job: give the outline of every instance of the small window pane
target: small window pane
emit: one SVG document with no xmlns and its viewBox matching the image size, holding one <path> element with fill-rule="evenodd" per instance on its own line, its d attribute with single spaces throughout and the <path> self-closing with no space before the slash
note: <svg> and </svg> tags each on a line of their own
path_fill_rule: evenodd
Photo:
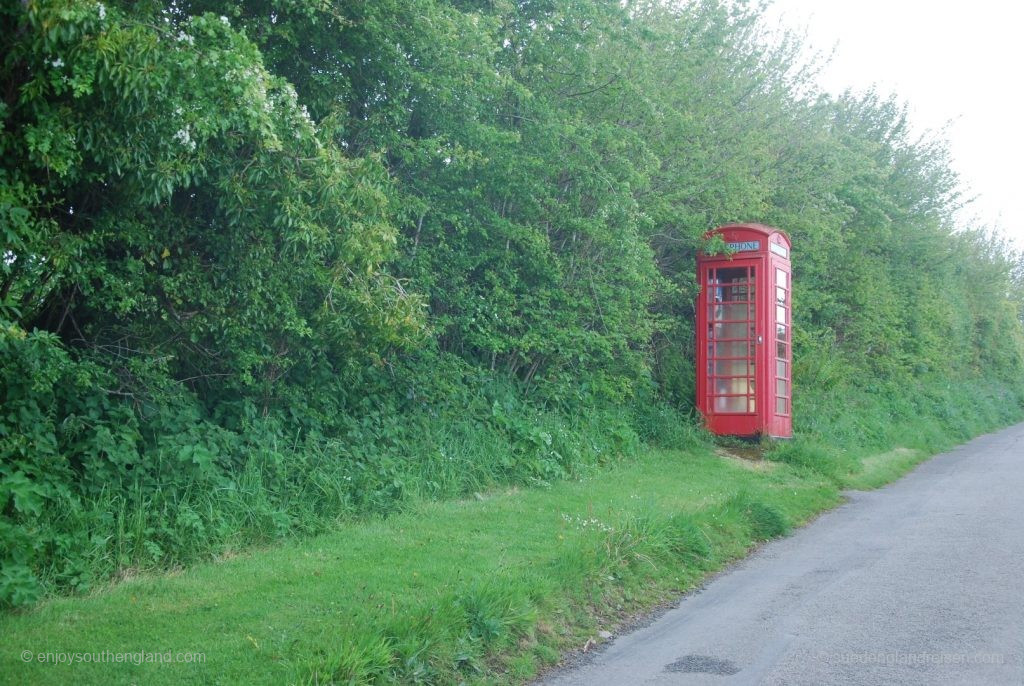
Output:
<svg viewBox="0 0 1024 686">
<path fill-rule="evenodd" d="M 787 402 L 787 398 L 776 398 L 776 413 L 783 415 L 788 414 Z"/>
<path fill-rule="evenodd" d="M 744 303 L 742 304 L 720 304 L 711 307 L 711 319 L 720 321 L 723 320 L 735 320 L 744 321 L 748 320 L 749 306 Z"/>
<path fill-rule="evenodd" d="M 788 347 L 786 343 L 779 341 L 777 344 L 777 357 L 783 359 L 788 360 Z"/>
<path fill-rule="evenodd" d="M 776 323 L 776 337 L 778 341 L 786 341 L 787 328 L 784 323 Z"/>
<path fill-rule="evenodd" d="M 752 292 L 752 288 L 747 285 L 736 285 L 732 286 L 719 286 L 715 288 L 716 293 L 715 302 L 738 302 L 750 300 L 749 296 Z"/>
<path fill-rule="evenodd" d="M 784 306 L 776 305 L 776 321 L 783 324 L 787 323 L 787 310 Z"/>
<path fill-rule="evenodd" d="M 780 378 L 788 378 L 787 371 L 787 362 L 782 360 L 776 360 L 776 376 Z"/>
<path fill-rule="evenodd" d="M 748 343 L 745 341 L 732 341 L 728 342 L 718 342 L 714 344 L 716 357 L 744 357 L 748 356 Z"/>
<path fill-rule="evenodd" d="M 738 359 L 736 360 L 719 360 L 715 362 L 714 375 L 719 376 L 747 376 L 748 372 L 747 359 Z"/>
<path fill-rule="evenodd" d="M 718 339 L 744 339 L 748 337 L 748 324 L 744 322 L 738 322 L 736 323 L 718 323 L 714 324 L 714 337 Z"/>
<path fill-rule="evenodd" d="M 751 396 L 748 400 L 748 412 L 752 413 L 756 411 L 756 406 L 755 399 Z"/>
<path fill-rule="evenodd" d="M 788 381 L 784 379 L 776 379 L 776 396 L 789 396 L 789 388 Z"/>
<path fill-rule="evenodd" d="M 716 270 L 716 282 L 721 284 L 740 283 L 745 283 L 747 280 L 747 269 L 742 267 L 735 268 L 724 268 Z"/>
<path fill-rule="evenodd" d="M 778 304 L 786 305 L 787 297 L 787 292 L 784 288 L 778 287 L 776 289 L 776 299 Z"/>
<path fill-rule="evenodd" d="M 783 288 L 788 288 L 788 273 L 780 269 L 776 269 L 776 285 Z"/>
<path fill-rule="evenodd" d="M 742 413 L 747 411 L 748 401 L 747 397 L 742 396 L 736 397 L 718 397 L 714 399 L 715 412 L 729 412 Z"/>
<path fill-rule="evenodd" d="M 713 386 L 714 388 L 714 395 L 745 395 L 753 392 L 753 381 L 744 376 L 737 378 L 715 378 Z"/>
</svg>

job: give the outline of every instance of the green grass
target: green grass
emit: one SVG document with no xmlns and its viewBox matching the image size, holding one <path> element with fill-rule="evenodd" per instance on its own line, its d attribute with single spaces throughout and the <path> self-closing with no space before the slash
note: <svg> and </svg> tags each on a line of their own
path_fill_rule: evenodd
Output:
<svg viewBox="0 0 1024 686">
<path fill-rule="evenodd" d="M 631 613 L 690 587 L 707 573 L 744 554 L 758 539 L 777 535 L 839 501 L 838 488 L 828 479 L 788 465 L 765 463 L 761 469 L 711 455 L 655 451 L 636 461 L 546 488 L 494 492 L 459 501 L 422 503 L 387 519 L 344 525 L 333 533 L 190 568 L 178 574 L 135 577 L 86 597 L 52 599 L 24 613 L 4 616 L 0 630 L 0 683 L 359 683 L 390 680 L 439 683 L 521 680 Z M 43 664 L 20 661 L 23 652 L 201 652 L 205 664 Z"/>
<path fill-rule="evenodd" d="M 723 442 L 717 454 L 701 443 L 690 451 L 641 450 L 638 457 L 602 466 L 581 464 L 570 479 L 528 487 L 503 486 L 440 502 L 429 492 L 409 498 L 397 514 L 341 523 L 327 533 L 233 554 L 175 572 L 138 574 L 84 596 L 50 598 L 27 610 L 0 615 L 0 683 L 200 684 L 519 683 L 633 615 L 691 588 L 762 541 L 784 534 L 840 501 L 843 488 L 873 488 L 893 480 L 927 457 L 966 438 L 1020 420 L 1022 396 L 979 386 L 960 389 L 932 387 L 914 403 L 868 393 L 821 399 L 798 439 L 761 447 L 770 460 L 756 462 L 728 457 L 728 451 L 751 451 L 750 445 Z M 201 653 L 202 663 L 81 662 L 71 665 L 39 662 L 39 653 L 100 656 Z"/>
</svg>

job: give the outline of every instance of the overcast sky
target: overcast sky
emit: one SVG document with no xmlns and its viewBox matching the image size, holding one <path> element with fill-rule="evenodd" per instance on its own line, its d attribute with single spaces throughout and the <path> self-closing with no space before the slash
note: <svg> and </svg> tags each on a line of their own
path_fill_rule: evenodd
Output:
<svg viewBox="0 0 1024 686">
<path fill-rule="evenodd" d="M 835 49 L 830 65 L 823 71 L 820 81 L 825 90 L 837 93 L 851 87 L 859 91 L 877 85 L 882 93 L 894 93 L 910 104 L 912 120 L 919 131 L 945 127 L 956 169 L 975 201 L 961 213 L 961 223 L 974 223 L 999 230 L 1024 250 L 1024 188 L 1019 164 L 1024 154 L 1024 137 L 1020 107 L 1024 97 L 1024 59 L 1020 42 L 1024 2 L 985 0 L 948 2 L 911 0 L 776 0 L 768 15 L 771 21 L 806 32 L 808 45 L 827 54 Z"/>
</svg>

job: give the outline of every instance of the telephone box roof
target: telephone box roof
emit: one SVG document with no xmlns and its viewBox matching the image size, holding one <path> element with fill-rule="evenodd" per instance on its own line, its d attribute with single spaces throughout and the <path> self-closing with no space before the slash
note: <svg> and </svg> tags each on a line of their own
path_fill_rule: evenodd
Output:
<svg viewBox="0 0 1024 686">
<path fill-rule="evenodd" d="M 734 223 L 719 226 L 706 232 L 704 237 L 709 238 L 716 234 L 725 232 L 729 230 L 743 230 L 766 236 L 779 236 L 785 239 L 786 244 L 791 247 L 791 242 L 787 233 L 780 229 L 768 225 L 757 223 Z"/>
<path fill-rule="evenodd" d="M 709 239 L 716 235 L 720 235 L 735 253 L 747 253 L 752 252 L 762 254 L 774 252 L 788 259 L 792 243 L 787 234 L 780 229 L 759 223 L 736 223 L 719 226 L 705 233 L 705 238 Z M 732 255 L 728 253 L 711 254 L 702 253 L 702 257 L 709 259 L 729 259 Z"/>
</svg>

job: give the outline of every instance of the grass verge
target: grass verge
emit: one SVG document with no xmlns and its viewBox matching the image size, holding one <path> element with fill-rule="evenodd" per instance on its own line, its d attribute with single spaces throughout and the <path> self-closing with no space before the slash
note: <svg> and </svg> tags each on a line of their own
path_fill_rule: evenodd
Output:
<svg viewBox="0 0 1024 686">
<path fill-rule="evenodd" d="M 394 516 L 343 524 L 333 532 L 198 565 L 176 573 L 139 575 L 87 596 L 50 599 L 29 610 L 0 616 L 0 683 L 199 684 L 516 683 L 528 679 L 567 650 L 578 649 L 631 616 L 695 586 L 703 577 L 745 554 L 759 542 L 783 534 L 840 501 L 843 487 L 873 487 L 892 480 L 933 452 L 1019 416 L 1019 404 L 995 400 L 978 424 L 924 419 L 888 422 L 884 433 L 864 434 L 873 416 L 850 426 L 849 448 L 836 448 L 819 434 L 775 446 L 768 461 L 753 463 L 713 452 L 710 446 L 689 452 L 652 450 L 633 460 L 589 470 L 575 480 L 527 489 L 506 488 L 446 502 L 416 501 Z"/>
<path fill-rule="evenodd" d="M 758 471 L 711 454 L 653 451 L 634 462 L 545 488 L 496 492 L 460 501 L 420 503 L 389 519 L 346 525 L 337 532 L 192 568 L 177 574 L 134 578 L 87 597 L 52 599 L 29 611 L 4 617 L 0 629 L 0 683 L 261 683 L 484 682 L 521 680 L 626 616 L 693 585 L 708 572 L 740 556 L 758 540 L 779 534 L 839 501 L 837 485 L 825 478 L 782 463 Z M 95 663 L 105 653 L 203 653 L 204 663 Z M 38 660 L 38 653 L 90 653 L 90 662 L 52 664 Z M 32 661 L 22 661 L 23 650 L 33 653 Z"/>
</svg>

